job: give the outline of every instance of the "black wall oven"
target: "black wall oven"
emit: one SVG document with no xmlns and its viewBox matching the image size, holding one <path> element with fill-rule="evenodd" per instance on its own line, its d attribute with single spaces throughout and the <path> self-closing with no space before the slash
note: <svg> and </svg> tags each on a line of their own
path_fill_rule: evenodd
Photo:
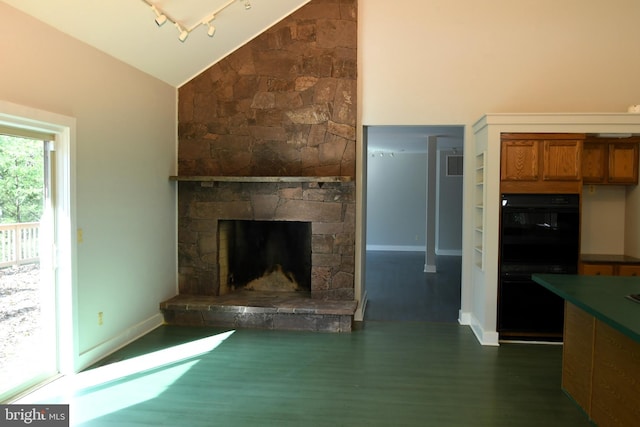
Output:
<svg viewBox="0 0 640 427">
<path fill-rule="evenodd" d="M 578 194 L 502 194 L 501 203 L 498 304 L 497 320 L 500 339 L 558 341 L 562 339 L 564 311 L 563 299 L 532 281 L 531 274 L 539 273 L 576 274 L 578 267 L 580 236 L 580 200 Z"/>
</svg>

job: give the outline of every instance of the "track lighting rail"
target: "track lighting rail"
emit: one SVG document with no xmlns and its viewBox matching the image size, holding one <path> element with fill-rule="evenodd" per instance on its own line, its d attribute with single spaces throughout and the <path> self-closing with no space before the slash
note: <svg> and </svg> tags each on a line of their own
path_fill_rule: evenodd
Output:
<svg viewBox="0 0 640 427">
<path fill-rule="evenodd" d="M 215 19 L 217 15 L 237 1 L 243 1 L 241 0 L 229 0 L 216 10 L 207 15 L 196 24 L 190 27 L 187 27 L 169 15 L 149 0 L 141 0 L 151 8 L 155 15 L 155 22 L 159 27 L 164 25 L 167 22 L 172 23 L 178 31 L 178 38 L 180 42 L 185 42 L 191 32 L 201 26 L 207 26 L 207 34 L 209 37 L 213 37 L 216 31 L 215 27 L 212 23 Z M 244 0 L 244 8 L 247 10 L 251 9 L 251 2 L 248 0 Z"/>
</svg>

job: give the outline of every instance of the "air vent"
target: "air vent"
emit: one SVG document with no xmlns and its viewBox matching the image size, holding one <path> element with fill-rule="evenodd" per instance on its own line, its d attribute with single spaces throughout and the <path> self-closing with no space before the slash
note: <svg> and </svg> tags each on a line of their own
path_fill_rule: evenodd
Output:
<svg viewBox="0 0 640 427">
<path fill-rule="evenodd" d="M 463 155 L 447 155 L 446 160 L 446 176 L 463 176 Z"/>
</svg>

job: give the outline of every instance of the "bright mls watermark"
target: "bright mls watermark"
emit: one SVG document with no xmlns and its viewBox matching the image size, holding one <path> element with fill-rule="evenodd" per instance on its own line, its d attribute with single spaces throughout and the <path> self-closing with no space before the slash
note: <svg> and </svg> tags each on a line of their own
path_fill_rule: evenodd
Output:
<svg viewBox="0 0 640 427">
<path fill-rule="evenodd" d="M 9 426 L 20 426 L 63 427 L 69 427 L 69 404 L 37 405 L 16 405 L 10 404 L 8 405 L 0 405 L 0 427 Z"/>
</svg>

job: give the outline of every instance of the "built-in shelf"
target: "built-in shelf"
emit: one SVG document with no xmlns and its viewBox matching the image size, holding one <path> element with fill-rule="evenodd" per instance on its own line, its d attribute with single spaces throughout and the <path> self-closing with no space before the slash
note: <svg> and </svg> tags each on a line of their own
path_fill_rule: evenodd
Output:
<svg viewBox="0 0 640 427">
<path fill-rule="evenodd" d="M 484 269 L 484 239 L 485 213 L 484 209 L 485 195 L 485 190 L 484 186 L 486 170 L 485 169 L 485 163 L 486 161 L 484 152 L 483 152 L 476 155 L 475 174 L 475 190 L 474 195 L 475 201 L 474 224 L 474 261 L 476 266 L 482 270 Z"/>
<path fill-rule="evenodd" d="M 256 183 L 282 183 L 286 182 L 297 183 L 306 183 L 313 182 L 317 183 L 336 182 L 350 182 L 354 179 L 349 176 L 171 176 L 168 178 L 172 181 L 191 182 L 233 182 Z"/>
</svg>

